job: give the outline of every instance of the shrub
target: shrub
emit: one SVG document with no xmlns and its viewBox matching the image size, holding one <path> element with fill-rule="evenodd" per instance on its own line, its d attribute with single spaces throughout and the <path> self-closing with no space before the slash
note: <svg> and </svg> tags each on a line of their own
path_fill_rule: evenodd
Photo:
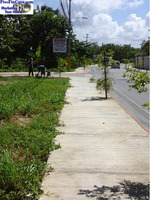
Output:
<svg viewBox="0 0 151 200">
<path fill-rule="evenodd" d="M 122 63 L 127 64 L 131 63 L 130 62 L 130 60 L 128 59 L 122 59 Z"/>
</svg>

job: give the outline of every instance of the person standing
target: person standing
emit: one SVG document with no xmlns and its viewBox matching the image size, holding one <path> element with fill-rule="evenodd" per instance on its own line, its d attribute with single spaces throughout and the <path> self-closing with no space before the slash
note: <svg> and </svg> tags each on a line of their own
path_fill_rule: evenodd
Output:
<svg viewBox="0 0 151 200">
<path fill-rule="evenodd" d="M 33 69 L 33 58 L 31 56 L 29 66 L 29 77 L 31 73 L 32 76 L 34 76 Z"/>
</svg>

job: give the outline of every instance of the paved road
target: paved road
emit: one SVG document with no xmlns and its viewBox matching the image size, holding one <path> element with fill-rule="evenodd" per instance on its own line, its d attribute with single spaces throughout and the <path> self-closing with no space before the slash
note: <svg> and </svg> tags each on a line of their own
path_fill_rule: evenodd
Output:
<svg viewBox="0 0 151 200">
<path fill-rule="evenodd" d="M 121 104 L 138 120 L 147 128 L 149 128 L 149 112 L 147 108 L 143 108 L 142 105 L 143 104 L 148 101 L 149 101 L 149 90 L 145 93 L 138 94 L 137 90 L 133 89 L 130 90 L 129 85 L 130 83 L 127 82 L 126 78 L 123 78 L 122 75 L 125 71 L 124 66 L 125 65 L 121 64 L 121 69 L 110 69 L 111 76 L 113 77 L 114 81 L 113 86 L 114 84 L 114 90 L 111 92 L 110 93 L 114 98 L 118 100 L 120 104 Z M 95 65 L 90 71 L 91 76 L 95 78 L 96 79 L 100 78 L 102 76 L 101 73 Z"/>
</svg>

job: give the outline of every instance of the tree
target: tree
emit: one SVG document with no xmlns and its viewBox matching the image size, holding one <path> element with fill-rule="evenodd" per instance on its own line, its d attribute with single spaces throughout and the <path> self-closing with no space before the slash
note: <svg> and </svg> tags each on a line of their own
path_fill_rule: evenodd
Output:
<svg viewBox="0 0 151 200">
<path fill-rule="evenodd" d="M 53 10 L 50 8 L 46 6 L 42 6 L 41 9 L 41 11 L 38 7 L 37 10 L 36 9 L 33 16 L 31 19 L 31 24 L 34 24 L 34 26 L 31 26 L 32 32 L 32 37 L 34 38 L 32 44 L 34 53 L 35 52 L 36 52 L 38 46 L 41 45 L 41 52 L 40 63 L 45 64 L 46 67 L 49 68 L 53 67 L 57 67 L 57 54 L 53 54 L 53 38 L 67 38 L 67 36 L 68 22 L 66 18 L 60 14 L 59 10 Z"/>
<path fill-rule="evenodd" d="M 120 62 L 124 59 L 130 59 L 134 58 L 135 54 L 139 53 L 142 51 L 138 48 L 131 47 L 131 45 L 122 45 L 124 46 L 120 45 L 110 44 L 106 44 L 100 47 L 100 52 L 104 49 L 106 51 L 112 50 L 114 52 L 113 57 L 114 60 L 119 60 Z"/>
<path fill-rule="evenodd" d="M 109 70 L 108 66 L 110 58 L 113 54 L 113 52 L 111 50 L 107 52 L 105 50 L 101 52 L 103 53 L 99 55 L 98 58 L 98 66 L 102 68 L 100 69 L 104 71 L 103 72 L 102 74 L 105 76 L 97 80 L 97 84 L 96 88 L 101 91 L 102 90 L 106 91 L 105 92 L 105 99 L 107 99 L 108 90 L 109 92 L 112 88 L 112 80 L 113 80 L 109 75 Z"/>
<path fill-rule="evenodd" d="M 10 68 L 11 66 L 11 64 L 13 53 L 15 50 L 14 45 L 17 39 L 14 36 L 14 28 L 15 28 L 13 24 L 11 22 L 8 17 L 4 16 L 0 16 L 1 27 L 0 30 L 0 54 L 1 58 L 7 58 L 7 63 Z"/>
<path fill-rule="evenodd" d="M 30 47 L 31 41 L 32 40 L 31 36 L 29 20 L 29 15 L 28 17 L 25 15 L 14 15 L 12 16 L 0 16 L 1 23 L 0 36 L 0 47 L 1 49 L 0 54 L 0 58 L 6 58 L 6 62 L 9 68 L 11 67 L 14 60 L 16 60 L 16 58 L 26 58 L 26 54 Z"/>
<path fill-rule="evenodd" d="M 67 38 L 68 20 L 63 16 L 62 16 L 59 10 L 54 10 L 46 6 L 42 6 L 41 9 L 38 6 L 33 15 L 22 15 L 4 16 L 0 16 L 0 59 L 6 58 L 7 64 L 10 69 L 12 62 L 17 58 L 28 59 L 32 53 L 32 57 L 36 56 L 35 54 L 39 45 L 41 45 L 41 54 L 39 62 L 43 64 L 49 68 L 53 66 L 57 66 L 57 56 L 53 54 L 52 50 L 53 42 L 53 38 Z M 32 46 L 32 52 L 29 50 Z"/>
<path fill-rule="evenodd" d="M 145 92 L 148 90 L 147 84 L 151 83 L 150 82 L 150 74 L 147 72 L 137 72 L 136 69 L 134 69 L 129 66 L 127 66 L 126 69 L 126 73 L 123 74 L 123 78 L 126 77 L 127 77 L 127 81 L 130 82 L 131 80 L 132 84 L 128 86 L 131 88 L 133 88 L 137 90 L 139 94 L 140 93 Z M 149 109 L 149 102 L 147 102 L 143 105 L 146 105 Z"/>
<path fill-rule="evenodd" d="M 141 45 L 141 49 L 143 53 L 147 53 L 147 55 L 150 55 L 150 40 L 146 41 L 144 40 Z"/>
<path fill-rule="evenodd" d="M 85 41 L 79 42 L 80 41 L 76 40 L 76 36 L 74 35 L 72 35 L 72 41 L 71 46 L 72 58 L 71 56 L 72 63 L 72 67 L 83 66 L 85 66 L 85 63 L 89 64 L 93 64 L 92 63 L 96 62 L 96 57 L 99 53 L 99 49 L 100 49 L 98 45 L 96 44 L 98 43 L 89 43 L 83 42 Z"/>
</svg>

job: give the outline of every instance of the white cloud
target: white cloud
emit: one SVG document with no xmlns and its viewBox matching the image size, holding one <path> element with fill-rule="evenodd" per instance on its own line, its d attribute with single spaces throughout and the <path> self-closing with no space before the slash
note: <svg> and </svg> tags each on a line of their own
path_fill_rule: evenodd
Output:
<svg viewBox="0 0 151 200">
<path fill-rule="evenodd" d="M 141 5 L 144 4 L 144 0 L 134 0 L 133 2 L 129 2 L 128 4 L 130 8 L 136 8 Z"/>
<path fill-rule="evenodd" d="M 71 3 L 80 6 L 82 5 L 82 8 L 87 9 L 93 11 L 93 9 L 96 11 L 110 12 L 111 11 L 120 9 L 124 9 L 129 7 L 130 8 L 137 8 L 137 7 L 142 5 L 143 3 L 144 5 L 144 0 L 132 0 L 134 1 L 130 0 L 92 0 L 94 1 L 89 0 L 85 0 L 83 1 L 79 0 L 75 0 Z"/>
<path fill-rule="evenodd" d="M 145 19 L 144 21 L 141 17 L 137 17 L 136 14 L 132 14 L 130 15 L 129 15 L 128 19 L 125 23 L 124 25 L 125 35 L 126 36 L 130 39 L 133 39 L 144 40 L 142 39 L 147 37 L 147 33 L 148 29 L 145 24 Z"/>
<path fill-rule="evenodd" d="M 75 0 L 72 7 L 77 9 L 73 9 L 73 17 L 77 16 L 82 17 L 84 16 L 88 18 L 88 20 L 81 20 L 74 18 L 75 19 L 73 23 L 75 32 L 79 40 L 84 41 L 87 33 L 89 36 L 89 41 L 93 41 L 98 42 L 99 46 L 103 43 L 127 44 L 130 44 L 138 48 L 142 40 L 147 40 L 148 37 L 149 21 L 150 16 L 148 12 L 145 19 L 144 19 L 136 15 L 136 13 L 133 13 L 128 16 L 126 21 L 121 25 L 118 24 L 118 21 L 113 20 L 112 16 L 111 16 L 110 12 L 116 9 L 128 9 L 135 8 L 143 4 L 144 0 L 108 0 L 93 0 L 93 4 L 91 0 L 84 0 L 83 2 L 80 0 Z"/>
<path fill-rule="evenodd" d="M 136 14 L 130 14 L 128 17 L 126 22 L 121 26 L 116 22 L 118 21 L 113 21 L 112 16 L 106 13 L 101 13 L 103 14 L 97 14 L 92 17 L 91 23 L 89 23 L 89 26 L 86 26 L 87 33 L 89 33 L 90 41 L 95 41 L 96 43 L 97 41 L 100 46 L 102 43 L 106 43 L 125 44 L 131 44 L 132 46 L 139 47 L 139 46 L 142 41 L 143 40 L 148 38 L 148 26 L 146 26 L 146 22 L 148 18 L 148 14 L 145 19 L 140 18 L 142 17 L 137 17 Z M 84 40 L 85 35 L 82 34 L 81 28 L 76 25 L 75 30 L 79 39 Z"/>
<path fill-rule="evenodd" d="M 116 0 L 116 2 L 115 4 L 115 0 L 103 0 L 99 1 L 97 0 L 93 0 L 93 6 L 99 11 L 103 11 L 107 12 L 113 10 L 119 9 L 123 7 L 121 6 L 127 1 L 123 0 Z"/>
<path fill-rule="evenodd" d="M 150 13 L 149 11 L 146 15 L 145 25 L 148 27 L 150 27 Z"/>
</svg>

